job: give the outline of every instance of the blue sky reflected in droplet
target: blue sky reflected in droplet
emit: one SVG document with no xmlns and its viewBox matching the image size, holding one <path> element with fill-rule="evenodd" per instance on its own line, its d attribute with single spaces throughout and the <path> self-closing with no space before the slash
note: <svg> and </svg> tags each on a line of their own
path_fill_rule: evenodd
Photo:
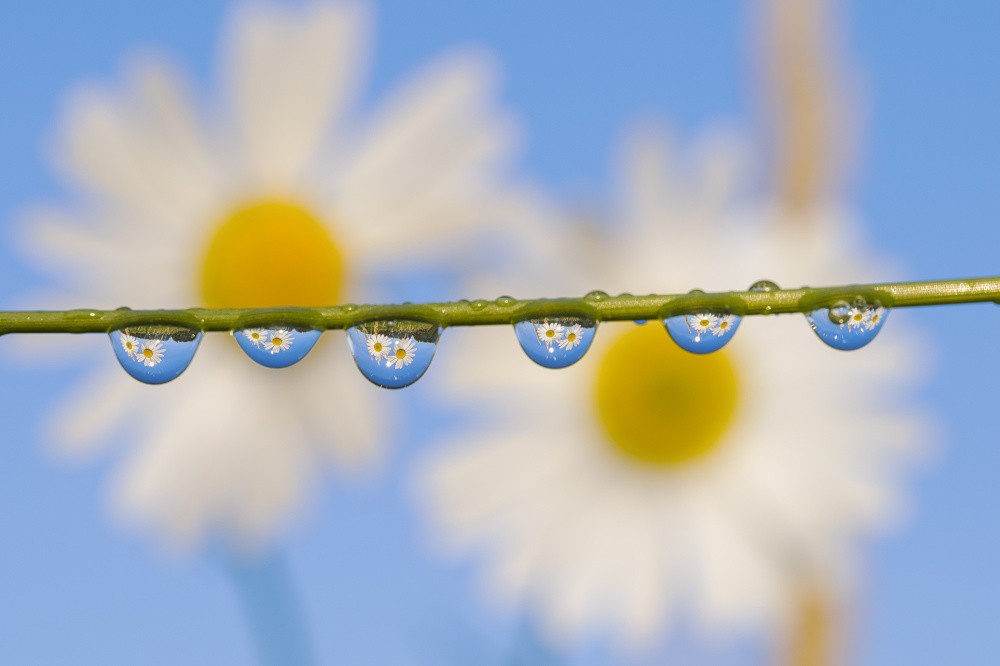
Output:
<svg viewBox="0 0 1000 666">
<path fill-rule="evenodd" d="M 424 322 L 408 321 L 387 321 L 383 322 L 369 322 L 347 329 L 348 344 L 357 367 L 366 378 L 380 387 L 392 389 L 407 387 L 417 381 L 427 370 L 433 358 L 441 331 L 438 326 Z"/>
<path fill-rule="evenodd" d="M 684 350 L 698 354 L 705 354 L 717 351 L 726 345 L 735 334 L 741 322 L 741 317 L 735 315 L 722 313 L 695 313 L 670 317 L 662 321 L 672 340 Z"/>
<path fill-rule="evenodd" d="M 109 336 L 115 354 L 119 362 L 128 374 L 141 382 L 149 384 L 163 384 L 176 378 L 189 366 L 198 348 L 202 336 L 201 332 L 178 328 L 169 329 L 148 327 L 137 327 L 111 332 Z"/>
<path fill-rule="evenodd" d="M 835 349 L 850 351 L 863 347 L 872 341 L 881 329 L 889 313 L 888 308 L 867 306 L 849 308 L 843 318 L 843 323 L 838 323 L 830 319 L 830 308 L 822 308 L 806 314 L 806 318 L 817 335 L 823 342 Z"/>
<path fill-rule="evenodd" d="M 560 317 L 547 319 L 536 319 L 519 322 L 514 325 L 515 334 L 521 347 L 532 361 L 544 367 L 557 369 L 568 367 L 581 359 L 590 347 L 596 331 L 596 322 L 579 318 Z"/>
<path fill-rule="evenodd" d="M 271 368 L 286 368 L 302 360 L 312 349 L 322 334 L 322 331 L 275 328 L 262 328 L 235 330 L 232 335 L 240 347 L 250 358 L 259 364 Z"/>
</svg>

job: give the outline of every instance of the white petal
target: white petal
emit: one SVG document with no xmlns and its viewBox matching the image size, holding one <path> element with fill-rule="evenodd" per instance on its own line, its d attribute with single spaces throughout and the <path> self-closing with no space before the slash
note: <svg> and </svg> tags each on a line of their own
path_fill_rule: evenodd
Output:
<svg viewBox="0 0 1000 666">
<path fill-rule="evenodd" d="M 232 24 L 227 64 L 234 116 L 245 153 L 245 165 L 251 177 L 272 187 L 293 186 L 306 176 L 306 170 L 352 101 L 356 80 L 365 70 L 363 55 L 368 32 L 367 18 L 360 2 L 314 3 L 305 7 L 250 5 L 241 8 Z"/>
</svg>

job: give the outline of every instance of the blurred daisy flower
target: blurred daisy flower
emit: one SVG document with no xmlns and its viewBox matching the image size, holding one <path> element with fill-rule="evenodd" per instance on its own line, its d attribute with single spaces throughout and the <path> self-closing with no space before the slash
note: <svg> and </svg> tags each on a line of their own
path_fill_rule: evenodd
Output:
<svg viewBox="0 0 1000 666">
<path fill-rule="evenodd" d="M 457 403 L 488 406 L 488 430 L 461 432 L 430 455 L 418 478 L 418 488 L 439 545 L 452 551 L 481 553 L 489 589 L 501 599 L 530 609 L 556 644 L 577 644 L 592 631 L 604 631 L 625 648 L 644 648 L 682 617 L 711 636 L 735 628 L 782 628 L 790 619 L 797 598 L 818 585 L 833 596 L 850 578 L 858 537 L 892 517 L 899 476 L 919 441 L 918 413 L 886 399 L 905 392 L 916 353 L 901 335 L 887 334 L 863 354 L 834 353 L 816 340 L 801 315 L 747 320 L 727 348 L 704 356 L 686 353 L 670 341 L 661 325 L 603 324 L 584 362 L 558 372 L 538 369 L 519 353 L 510 330 L 455 331 L 437 369 Z M 792 225 L 772 205 L 758 206 L 742 194 L 746 180 L 740 152 L 732 142 L 709 138 L 690 156 L 676 158 L 662 132 L 639 131 L 626 149 L 616 224 L 586 234 L 562 229 L 523 231 L 527 244 L 559 238 L 549 257 L 568 257 L 568 265 L 536 276 L 523 264 L 504 284 L 534 297 L 541 283 L 550 294 L 579 294 L 593 288 L 640 293 L 747 288 L 765 270 L 784 285 L 840 283 L 865 276 L 859 271 L 878 265 L 850 234 L 847 216 L 831 208 L 814 210 L 809 224 Z M 704 332 L 733 320 L 698 313 L 690 323 Z"/>
<path fill-rule="evenodd" d="M 493 108 L 493 74 L 482 58 L 468 52 L 449 56 L 425 68 L 371 114 L 358 115 L 355 102 L 369 47 L 369 19 L 362 5 L 344 2 L 286 6 L 259 4 L 239 7 L 227 25 L 218 105 L 206 113 L 166 58 L 129 60 L 126 81 L 112 89 L 89 86 L 71 98 L 55 148 L 58 164 L 80 194 L 80 206 L 67 210 L 36 210 L 27 221 L 29 248 L 38 264 L 58 275 L 59 285 L 52 307 L 88 305 L 146 307 L 249 307 L 322 305 L 371 299 L 373 278 L 456 252 L 464 229 L 488 215 L 512 138 L 509 120 Z M 319 347 L 308 362 L 277 374 L 250 363 L 226 336 L 205 336 L 198 358 L 182 380 L 155 389 L 158 419 L 139 423 L 115 493 L 119 506 L 184 545 L 215 529 L 241 542 L 267 539 L 296 507 L 325 461 L 347 470 L 375 462 L 389 433 L 354 366 L 343 343 L 328 355 Z M 80 453 L 95 450 L 149 398 L 145 390 L 104 359 L 100 370 L 76 390 L 52 421 L 64 450 Z M 253 329 L 247 337 L 275 353 L 293 344 L 293 336 Z M 397 364 L 411 362 L 413 350 L 397 347 Z"/>
</svg>

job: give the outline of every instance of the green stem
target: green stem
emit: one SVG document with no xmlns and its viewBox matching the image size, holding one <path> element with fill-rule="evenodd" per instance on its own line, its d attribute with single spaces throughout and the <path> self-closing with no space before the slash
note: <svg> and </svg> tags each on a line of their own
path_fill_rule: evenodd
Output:
<svg viewBox="0 0 1000 666">
<path fill-rule="evenodd" d="M 285 326 L 320 330 L 347 328 L 367 321 L 388 320 L 413 320 L 434 323 L 443 327 L 501 325 L 536 317 L 576 316 L 601 321 L 656 319 L 671 315 L 700 310 L 719 310 L 741 315 L 753 315 L 807 312 L 835 303 L 859 298 L 888 307 L 907 307 L 992 301 L 1000 302 L 1000 277 L 791 289 L 762 292 L 743 291 L 712 293 L 695 292 L 681 295 L 609 296 L 601 292 L 593 292 L 582 298 L 519 300 L 503 296 L 491 302 L 487 300 L 386 305 L 348 305 L 308 308 L 147 310 L 120 309 L 108 311 L 82 309 L 66 311 L 18 311 L 0 312 L 0 333 L 73 333 L 106 332 L 131 326 L 152 325 L 180 326 L 205 331 L 227 331 L 259 326 Z"/>
</svg>

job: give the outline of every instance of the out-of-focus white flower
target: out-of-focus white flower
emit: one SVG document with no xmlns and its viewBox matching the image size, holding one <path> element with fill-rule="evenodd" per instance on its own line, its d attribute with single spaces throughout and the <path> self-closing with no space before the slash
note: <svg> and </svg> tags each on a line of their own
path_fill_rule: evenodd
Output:
<svg viewBox="0 0 1000 666">
<path fill-rule="evenodd" d="M 442 547 L 481 553 L 489 588 L 505 600 L 530 608 L 556 642 L 571 643 L 591 630 L 605 630 L 627 647 L 643 647 L 682 615 L 710 633 L 737 627 L 783 625 L 797 593 L 817 582 L 834 590 L 850 576 L 859 534 L 884 523 L 894 509 L 898 476 L 920 437 L 914 411 L 892 404 L 907 382 L 915 351 L 901 335 L 886 335 L 862 353 L 834 352 L 815 339 L 802 315 L 748 319 L 727 348 L 705 356 L 689 354 L 673 344 L 659 324 L 604 323 L 584 361 L 559 372 L 539 369 L 519 353 L 509 330 L 452 331 L 437 371 L 447 377 L 453 401 L 496 409 L 489 432 L 462 432 L 432 455 L 418 477 L 419 491 Z M 739 152 L 713 138 L 687 160 L 695 166 L 685 171 L 660 134 L 641 132 L 627 149 L 618 222 L 599 238 L 559 230 L 551 259 L 564 256 L 570 264 L 536 278 L 524 265 L 502 288 L 526 296 L 580 294 L 596 287 L 615 293 L 678 293 L 697 287 L 712 291 L 745 288 L 763 276 L 787 285 L 842 283 L 865 277 L 859 270 L 875 265 L 850 234 L 848 217 L 831 207 L 794 224 L 743 196 Z M 538 230 L 524 241 L 538 246 L 547 235 Z"/>
<path fill-rule="evenodd" d="M 71 211 L 38 210 L 27 221 L 29 247 L 38 263 L 59 275 L 61 287 L 50 306 L 251 307 L 324 305 L 372 298 L 371 279 L 386 269 L 418 265 L 459 251 L 461 232 L 486 217 L 498 194 L 498 177 L 512 142 L 510 122 L 494 108 L 492 70 L 480 55 L 459 52 L 430 65 L 369 116 L 355 113 L 355 87 L 365 68 L 370 22 L 361 4 L 319 2 L 300 7 L 259 4 L 238 8 L 228 26 L 219 109 L 205 113 L 166 59 L 140 58 L 129 63 L 127 81 L 115 90 L 89 87 L 72 99 L 55 149 L 62 169 L 82 195 L 80 205 Z M 119 505 L 184 545 L 215 529 L 243 542 L 267 539 L 300 502 L 325 461 L 350 470 L 376 461 L 388 434 L 366 383 L 358 376 L 342 343 L 330 354 L 320 345 L 307 362 L 278 373 L 251 364 L 227 336 L 207 335 L 192 366 L 180 380 L 153 390 L 140 386 L 108 362 L 73 395 L 54 420 L 63 449 L 78 452 L 95 449 L 156 390 L 157 418 L 140 422 L 116 495 Z M 256 330 L 249 339 L 273 346 Z"/>
</svg>

